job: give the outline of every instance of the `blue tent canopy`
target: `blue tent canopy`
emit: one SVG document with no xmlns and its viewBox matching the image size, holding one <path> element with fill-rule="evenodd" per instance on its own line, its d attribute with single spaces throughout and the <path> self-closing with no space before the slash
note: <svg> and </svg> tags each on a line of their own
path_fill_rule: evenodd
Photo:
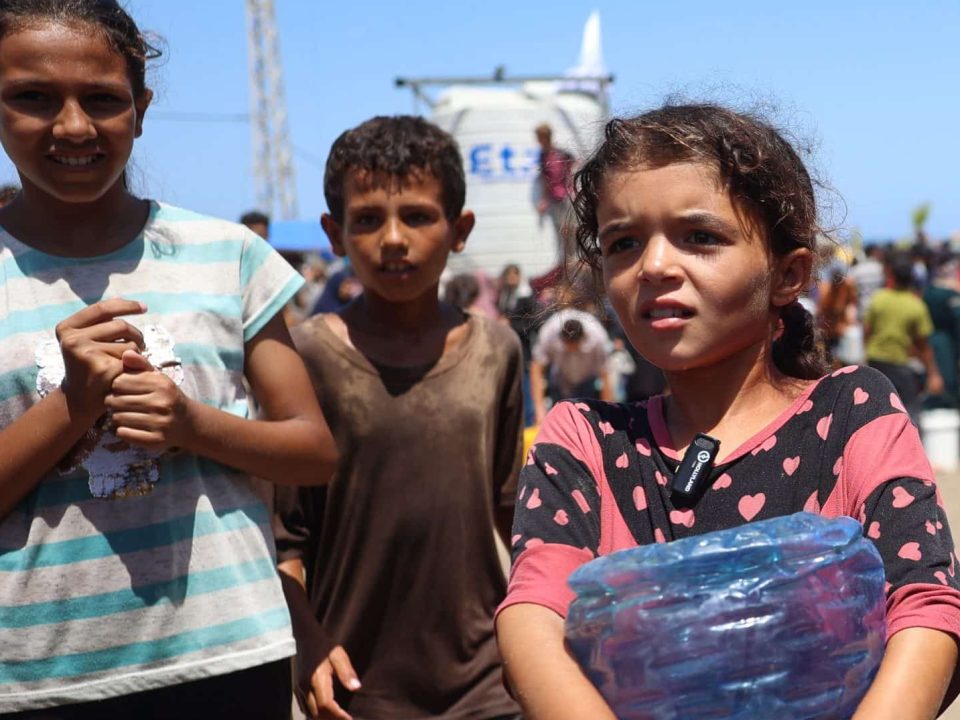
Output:
<svg viewBox="0 0 960 720">
<path fill-rule="evenodd" d="M 318 221 L 306 221 L 290 220 L 288 221 L 273 221 L 270 225 L 270 233 L 269 242 L 276 250 L 308 253 L 313 252 L 327 257 L 332 254 L 330 244 Z"/>
</svg>

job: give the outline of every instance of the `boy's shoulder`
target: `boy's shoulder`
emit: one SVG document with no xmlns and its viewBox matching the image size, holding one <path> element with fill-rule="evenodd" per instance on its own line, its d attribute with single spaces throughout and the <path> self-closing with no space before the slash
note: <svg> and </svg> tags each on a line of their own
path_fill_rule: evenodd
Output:
<svg viewBox="0 0 960 720">
<path fill-rule="evenodd" d="M 471 333 L 476 336 L 474 342 L 485 344 L 495 351 L 500 351 L 508 355 L 517 354 L 523 354 L 519 337 L 509 324 L 492 319 L 485 315 L 474 313 L 468 315 L 468 323 L 472 325 Z"/>
<path fill-rule="evenodd" d="M 354 349 L 349 339 L 348 329 L 336 313 L 321 313 L 308 318 L 290 328 L 290 336 L 296 350 L 314 379 L 315 384 L 319 383 L 323 385 L 330 383 L 332 387 L 342 386 L 348 377 L 352 379 L 373 373 L 373 369 L 360 353 Z"/>
<path fill-rule="evenodd" d="M 341 333 L 333 325 L 333 321 L 327 318 L 340 318 L 334 313 L 319 313 L 303 320 L 290 328 L 290 335 L 298 352 L 302 355 L 315 355 L 328 350 L 332 341 L 340 340 Z M 345 326 L 342 333 L 346 333 Z"/>
</svg>

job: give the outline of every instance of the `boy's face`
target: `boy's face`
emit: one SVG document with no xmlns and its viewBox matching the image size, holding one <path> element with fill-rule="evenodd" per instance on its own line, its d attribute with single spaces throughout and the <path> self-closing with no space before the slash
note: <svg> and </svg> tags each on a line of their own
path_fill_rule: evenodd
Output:
<svg viewBox="0 0 960 720">
<path fill-rule="evenodd" d="M 449 253 L 461 251 L 474 224 L 474 215 L 468 211 L 452 222 L 447 218 L 443 207 L 441 183 L 430 172 L 413 175 L 383 183 L 373 183 L 366 173 L 352 172 L 345 182 L 343 223 L 337 223 L 329 213 L 323 216 L 322 223 L 336 255 L 349 257 L 355 273 L 366 291 L 391 302 L 410 302 L 430 293 L 436 295 L 440 277 L 445 267 Z"/>
</svg>

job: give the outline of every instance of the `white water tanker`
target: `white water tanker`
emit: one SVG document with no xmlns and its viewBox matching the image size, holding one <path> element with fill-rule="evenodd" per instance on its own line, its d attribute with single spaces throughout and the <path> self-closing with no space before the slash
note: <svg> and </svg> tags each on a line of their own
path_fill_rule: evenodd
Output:
<svg viewBox="0 0 960 720">
<path fill-rule="evenodd" d="M 431 105 L 430 119 L 455 137 L 461 149 L 467 181 L 467 207 L 476 213 L 477 223 L 463 254 L 450 258 L 451 269 L 456 272 L 481 269 L 494 277 L 508 262 L 518 264 L 526 277 L 541 275 L 558 264 L 558 243 L 552 221 L 536 210 L 540 192 L 538 180 L 540 149 L 533 130 L 544 122 L 552 127 L 554 145 L 581 159 L 594 148 L 607 117 L 607 96 L 612 77 L 606 74 L 601 60 L 599 15 L 594 12 L 586 24 L 579 65 L 562 75 L 545 77 L 506 77 L 501 67 L 490 77 L 397 79 L 397 85 L 411 88 L 417 98 Z M 425 86 L 444 86 L 434 99 L 425 95 Z"/>
</svg>

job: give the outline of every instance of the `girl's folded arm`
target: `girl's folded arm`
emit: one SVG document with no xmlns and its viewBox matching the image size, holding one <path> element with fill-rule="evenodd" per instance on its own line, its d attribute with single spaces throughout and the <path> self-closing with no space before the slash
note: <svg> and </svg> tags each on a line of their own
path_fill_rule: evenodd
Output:
<svg viewBox="0 0 960 720">
<path fill-rule="evenodd" d="M 938 716 L 957 663 L 958 651 L 956 638 L 946 633 L 928 628 L 913 627 L 897 632 L 889 641 L 878 674 L 852 720 L 931 720 Z"/>
<path fill-rule="evenodd" d="M 504 608 L 497 617 L 497 632 L 507 681 L 514 690 L 515 699 L 520 703 L 526 720 L 615 720 L 613 713 L 602 697 L 581 670 L 564 645 L 563 619 L 552 610 L 532 603 L 521 603 Z"/>
</svg>

